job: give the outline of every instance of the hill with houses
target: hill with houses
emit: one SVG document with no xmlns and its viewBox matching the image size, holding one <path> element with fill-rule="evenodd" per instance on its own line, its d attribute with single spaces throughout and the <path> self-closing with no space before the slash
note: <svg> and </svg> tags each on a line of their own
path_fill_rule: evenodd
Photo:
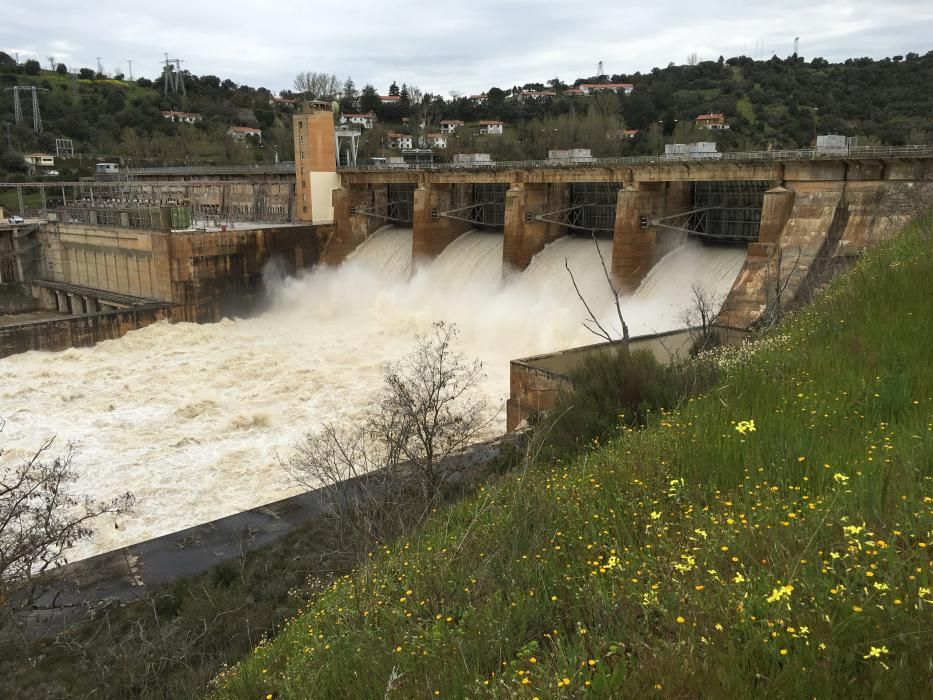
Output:
<svg viewBox="0 0 933 700">
<path fill-rule="evenodd" d="M 858 138 L 860 145 L 929 142 L 933 94 L 933 52 L 880 59 L 856 58 L 837 63 L 795 56 L 757 60 L 744 56 L 656 68 L 646 73 L 587 76 L 566 84 L 558 78 L 505 88 L 492 86 L 476 95 L 424 93 L 414 86 L 394 84 L 381 91 L 369 83 L 358 91 L 352 79 L 341 81 L 334 76 L 304 91 L 274 92 L 188 71 L 152 79 L 127 80 L 123 75 L 107 77 L 86 68 L 74 70 L 61 64 L 44 70 L 35 60 L 20 63 L 0 52 L 0 88 L 21 87 L 21 121 L 15 122 L 14 90 L 0 90 L 0 111 L 6 124 L 6 142 L 0 153 L 0 170 L 9 180 L 30 173 L 24 157 L 61 156 L 56 139 L 69 139 L 74 156 L 54 166 L 62 176 L 84 174 L 100 159 L 138 166 L 269 162 L 293 159 L 291 115 L 304 98 L 337 101 L 342 122 L 361 129 L 360 155 L 364 158 L 386 157 L 408 148 L 432 149 L 434 160 L 449 160 L 462 153 L 488 153 L 493 160 L 539 159 L 554 149 L 589 148 L 596 157 L 659 154 L 667 143 L 715 142 L 722 151 L 810 147 L 817 134 L 835 133 Z M 37 133 L 31 110 L 31 87 L 36 87 L 42 127 Z"/>
</svg>

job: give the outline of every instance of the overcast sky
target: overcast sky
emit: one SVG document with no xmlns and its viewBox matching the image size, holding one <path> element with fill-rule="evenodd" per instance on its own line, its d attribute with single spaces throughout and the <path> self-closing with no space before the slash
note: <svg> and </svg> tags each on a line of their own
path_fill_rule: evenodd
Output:
<svg viewBox="0 0 933 700">
<path fill-rule="evenodd" d="M 0 49 L 24 59 L 35 56 L 46 66 L 50 55 L 70 67 L 95 67 L 100 56 L 105 72 L 128 71 L 126 59 L 133 59 L 133 76 L 158 77 L 163 52 L 185 60 L 183 67 L 197 74 L 211 74 L 275 91 L 290 87 L 297 71 L 312 70 L 352 76 L 358 88 L 370 82 L 383 94 L 393 80 L 418 85 L 424 92 L 473 94 L 494 85 L 502 87 L 559 77 L 567 82 L 594 74 L 601 59 L 608 74 L 647 71 L 656 66 L 685 63 L 687 55 L 695 51 L 701 60 L 738 55 L 791 55 L 795 36 L 800 36 L 800 54 L 808 59 L 818 55 L 831 60 L 862 56 L 880 57 L 933 50 L 933 3 L 929 0 L 860 0 L 817 2 L 810 0 L 748 0 L 656 2 L 517 0 L 454 0 L 449 2 L 414 0 L 357 0 L 350 2 L 307 0 L 158 0 L 95 0 L 85 3 L 42 0 L 7 0 L 0 16 Z"/>
</svg>

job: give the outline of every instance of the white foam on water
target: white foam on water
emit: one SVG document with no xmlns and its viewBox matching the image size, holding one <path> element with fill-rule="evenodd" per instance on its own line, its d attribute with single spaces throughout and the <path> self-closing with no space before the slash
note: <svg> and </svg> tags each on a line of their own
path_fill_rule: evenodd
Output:
<svg viewBox="0 0 933 700">
<path fill-rule="evenodd" d="M 72 560 L 154 537 L 295 494 L 277 462 L 302 433 L 324 421 L 354 420 L 381 385 L 383 366 L 413 350 L 416 335 L 429 332 L 434 321 L 455 322 L 460 329 L 459 351 L 482 360 L 487 376 L 481 392 L 499 414 L 495 426 L 502 430 L 510 359 L 599 341 L 580 325 L 586 316 L 563 265 L 566 259 L 595 312 L 612 324 L 611 299 L 592 240 L 564 238 L 544 248 L 524 273 L 502 276 L 502 234 L 473 231 L 460 236 L 434 262 L 411 269 L 411 229 L 387 226 L 374 234 L 340 267 L 324 268 L 276 283 L 270 310 L 258 317 L 202 325 L 161 322 L 89 348 L 76 348 L 54 353 L 29 352 L 0 360 L 0 415 L 8 422 L 1 436 L 3 465 L 28 457 L 47 436 L 57 436 L 51 455 L 60 454 L 67 441 L 77 443 L 78 490 L 106 499 L 130 489 L 138 497 L 137 507 L 114 528 L 112 520 L 99 524 L 93 540 L 71 552 Z M 691 266 L 700 266 L 700 277 L 724 281 L 738 272 L 738 254 L 694 248 L 667 255 L 633 299 L 622 301 L 633 334 L 651 329 L 656 299 L 665 310 L 680 299 L 670 288 L 675 282 L 688 290 Z M 599 242 L 607 265 L 611 257 L 611 240 Z"/>
</svg>

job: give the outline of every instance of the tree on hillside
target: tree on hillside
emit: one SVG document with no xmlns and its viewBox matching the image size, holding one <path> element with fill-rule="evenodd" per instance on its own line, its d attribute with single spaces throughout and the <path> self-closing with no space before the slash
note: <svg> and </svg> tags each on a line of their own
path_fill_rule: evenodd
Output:
<svg viewBox="0 0 933 700">
<path fill-rule="evenodd" d="M 118 516 L 128 511 L 134 503 L 133 494 L 127 493 L 107 501 L 99 501 L 73 492 L 70 487 L 77 477 L 72 465 L 74 453 L 72 446 L 68 446 L 64 455 L 50 459 L 46 456 L 54 443 L 51 437 L 28 457 L 17 463 L 0 464 L 0 611 L 0 634 L 14 622 L 14 613 L 29 606 L 38 593 L 38 586 L 46 584 L 54 568 L 65 562 L 65 552 L 77 543 L 87 540 L 93 533 L 93 520 L 104 514 Z M 0 418 L 0 431 L 4 424 Z"/>
<path fill-rule="evenodd" d="M 295 90 L 306 99 L 313 100 L 333 100 L 340 94 L 340 81 L 335 74 L 306 71 L 297 74 L 293 82 Z"/>
<path fill-rule="evenodd" d="M 30 59 L 25 62 L 23 67 L 24 71 L 28 75 L 38 75 L 41 70 L 41 66 L 38 60 Z"/>
<path fill-rule="evenodd" d="M 400 96 L 400 91 L 398 85 L 394 81 L 390 86 L 388 94 L 391 96 Z"/>
<path fill-rule="evenodd" d="M 341 106 L 341 110 L 345 112 L 358 110 L 358 102 L 359 94 L 352 78 L 348 76 L 342 88 Z"/>
<path fill-rule="evenodd" d="M 381 104 L 378 93 L 372 84 L 365 85 L 360 94 L 359 103 L 359 108 L 362 112 L 366 113 L 377 110 Z"/>
</svg>

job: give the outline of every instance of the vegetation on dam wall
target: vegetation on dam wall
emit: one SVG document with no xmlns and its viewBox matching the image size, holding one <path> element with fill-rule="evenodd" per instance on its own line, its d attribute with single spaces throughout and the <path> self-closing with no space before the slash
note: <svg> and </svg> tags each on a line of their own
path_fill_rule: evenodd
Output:
<svg viewBox="0 0 933 700">
<path fill-rule="evenodd" d="M 310 599 L 286 630 L 217 678 L 217 698 L 381 697 L 390 691 L 400 697 L 463 696 L 572 697 L 589 690 L 600 697 L 649 695 L 741 697 L 753 693 L 783 696 L 912 696 L 929 694 L 930 569 L 933 370 L 923 329 L 933 324 L 928 298 L 933 291 L 933 220 L 928 216 L 891 242 L 869 251 L 852 270 L 829 286 L 815 303 L 749 347 L 722 350 L 716 357 L 724 381 L 674 410 L 651 413 L 643 430 L 622 426 L 608 442 L 593 441 L 573 458 L 531 462 L 450 508 L 439 510 L 421 530 L 382 547 L 368 564 L 344 576 Z"/>
</svg>

